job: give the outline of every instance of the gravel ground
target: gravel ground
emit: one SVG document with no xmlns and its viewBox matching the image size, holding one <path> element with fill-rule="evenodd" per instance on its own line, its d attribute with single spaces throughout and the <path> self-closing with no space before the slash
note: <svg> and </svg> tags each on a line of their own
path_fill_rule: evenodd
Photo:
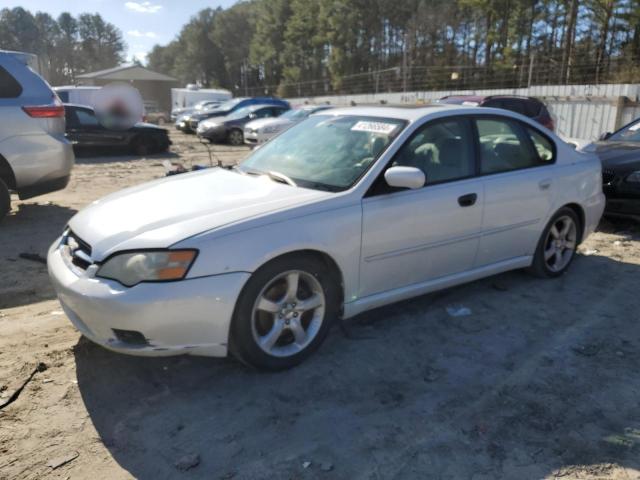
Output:
<svg viewBox="0 0 640 480">
<path fill-rule="evenodd" d="M 47 278 L 45 265 L 37 261 L 74 213 L 88 203 L 112 191 L 165 175 L 162 160 L 207 165 L 208 151 L 192 137 L 172 132 L 172 153 L 149 157 L 80 157 L 67 190 L 24 202 L 15 201 L 12 213 L 0 226 L 0 405 L 11 399 L 30 377 L 17 399 L 0 410 L 0 479 L 83 478 L 314 479 L 501 478 L 640 479 L 640 294 L 640 228 L 632 224 L 606 222 L 587 240 L 568 274 L 557 280 L 538 280 L 522 272 L 512 272 L 365 313 L 347 322 L 347 334 L 336 327 L 318 353 L 297 369 L 276 374 L 256 373 L 230 359 L 185 357 L 149 359 L 114 354 L 81 338 L 62 313 Z M 232 164 L 247 155 L 247 149 L 217 146 L 215 157 Z M 459 304 L 472 310 L 469 316 L 451 317 L 445 309 Z M 36 255 L 36 260 L 21 258 L 24 253 Z"/>
</svg>

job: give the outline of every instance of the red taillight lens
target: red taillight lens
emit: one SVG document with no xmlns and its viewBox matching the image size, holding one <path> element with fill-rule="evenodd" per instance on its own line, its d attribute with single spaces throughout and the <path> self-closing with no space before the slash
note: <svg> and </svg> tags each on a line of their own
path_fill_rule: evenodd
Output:
<svg viewBox="0 0 640 480">
<path fill-rule="evenodd" d="M 27 106 L 21 108 L 30 116 L 34 118 L 59 118 L 64 117 L 65 113 L 64 106 L 55 104 L 53 105 Z"/>
</svg>

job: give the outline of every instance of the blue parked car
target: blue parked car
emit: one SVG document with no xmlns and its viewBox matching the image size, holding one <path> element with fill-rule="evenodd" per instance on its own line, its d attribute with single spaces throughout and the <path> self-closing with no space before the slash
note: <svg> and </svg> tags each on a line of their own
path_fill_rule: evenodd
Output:
<svg viewBox="0 0 640 480">
<path fill-rule="evenodd" d="M 198 125 L 200 121 L 214 117 L 222 116 L 226 116 L 244 107 L 261 104 L 277 105 L 289 110 L 290 106 L 287 101 L 273 97 L 257 97 L 247 98 L 239 97 L 227 101 L 216 107 L 196 114 L 196 113 L 183 117 L 179 118 L 175 127 L 182 130 L 186 133 L 194 133 L 197 129 Z"/>
</svg>

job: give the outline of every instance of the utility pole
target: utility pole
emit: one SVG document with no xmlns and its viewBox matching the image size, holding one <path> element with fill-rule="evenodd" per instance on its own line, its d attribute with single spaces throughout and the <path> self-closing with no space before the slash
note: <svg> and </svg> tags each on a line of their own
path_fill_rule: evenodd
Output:
<svg viewBox="0 0 640 480">
<path fill-rule="evenodd" d="M 532 84 L 533 70 L 534 66 L 535 52 L 531 52 L 529 70 L 527 87 L 530 88 Z"/>
<path fill-rule="evenodd" d="M 407 91 L 407 63 L 408 35 L 406 31 L 404 34 L 403 62 L 402 64 L 403 86 L 403 92 L 406 93 Z"/>
</svg>

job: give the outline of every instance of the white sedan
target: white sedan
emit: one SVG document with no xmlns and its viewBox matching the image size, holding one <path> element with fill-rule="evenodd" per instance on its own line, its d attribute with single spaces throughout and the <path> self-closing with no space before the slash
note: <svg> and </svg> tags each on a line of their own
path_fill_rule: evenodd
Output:
<svg viewBox="0 0 640 480">
<path fill-rule="evenodd" d="M 254 120 L 246 124 L 244 128 L 244 137 L 245 143 L 251 146 L 261 145 L 276 135 L 308 117 L 311 114 L 332 108 L 330 105 L 307 105 L 290 110 L 275 118 L 263 118 Z"/>
<path fill-rule="evenodd" d="M 49 274 L 67 316 L 86 337 L 112 350 L 139 355 L 185 354 L 223 356 L 230 351 L 248 364 L 267 369 L 291 368 L 319 347 L 335 319 L 350 317 L 372 308 L 513 269 L 527 268 L 542 277 L 557 277 L 568 269 L 578 244 L 596 228 L 604 207 L 600 162 L 594 155 L 577 152 L 549 131 L 521 115 L 498 109 L 448 106 L 416 108 L 356 108 L 334 109 L 311 116 L 264 145 L 232 170 L 217 168 L 171 177 L 124 190 L 97 201 L 73 217 L 48 254 Z"/>
</svg>

